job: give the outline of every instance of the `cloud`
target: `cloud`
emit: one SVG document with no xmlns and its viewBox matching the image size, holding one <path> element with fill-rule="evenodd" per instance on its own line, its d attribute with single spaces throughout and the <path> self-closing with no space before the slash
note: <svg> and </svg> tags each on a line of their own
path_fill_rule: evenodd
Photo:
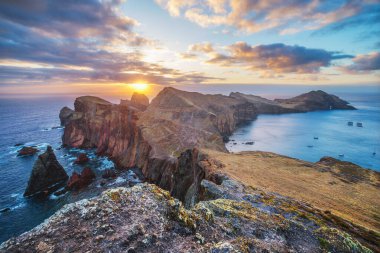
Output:
<svg viewBox="0 0 380 253">
<path fill-rule="evenodd" d="M 208 53 L 215 51 L 214 50 L 212 43 L 208 42 L 202 42 L 204 43 L 199 43 L 190 45 L 189 47 L 189 51 L 195 52 L 199 52 Z"/>
<path fill-rule="evenodd" d="M 120 13 L 119 8 L 122 1 L 115 0 L 111 1 L 86 0 L 80 1 L 69 0 L 65 1 L 45 0 L 36 1 L 20 0 L 2 0 L 0 4 L 0 69 L 1 83 L 34 82 L 43 82 L 57 80 L 71 82 L 128 82 L 139 78 L 159 84 L 170 84 L 180 82 L 201 82 L 213 78 L 197 73 L 185 73 L 156 64 L 145 62 L 140 49 L 154 44 L 154 42 L 135 33 L 134 28 L 138 22 Z M 49 66 L 44 68 L 35 67 L 36 64 Z M 15 60 L 22 63 L 14 65 Z"/>
<path fill-rule="evenodd" d="M 156 0 L 157 3 L 165 9 L 174 17 L 182 16 L 199 25 L 204 27 L 215 26 L 230 26 L 244 32 L 253 33 L 270 29 L 274 29 L 283 34 L 295 33 L 306 30 L 316 30 L 326 26 L 360 14 L 373 7 L 380 5 L 375 1 L 346 0 L 336 1 L 298 0 L 291 1 L 273 0 L 209 0 L 205 1 L 199 0 Z"/>
<path fill-rule="evenodd" d="M 279 43 L 275 44 L 252 46 L 244 42 L 237 42 L 227 47 L 227 54 L 216 52 L 213 53 L 211 58 L 207 60 L 207 63 L 212 64 L 216 64 L 227 67 L 238 66 L 243 67 L 252 71 L 258 71 L 264 76 L 288 73 L 308 74 L 313 73 L 319 73 L 322 67 L 329 67 L 332 63 L 333 60 L 352 58 L 354 56 L 342 54 L 321 49 L 312 49 L 296 45 L 292 46 Z"/>
<path fill-rule="evenodd" d="M 375 71 L 379 71 L 380 69 L 380 52 L 371 52 L 373 53 L 359 55 L 355 57 L 352 61 L 352 64 L 348 65 L 349 66 L 341 67 L 340 69 L 348 73 L 353 74 L 361 74 L 370 72 Z"/>
</svg>

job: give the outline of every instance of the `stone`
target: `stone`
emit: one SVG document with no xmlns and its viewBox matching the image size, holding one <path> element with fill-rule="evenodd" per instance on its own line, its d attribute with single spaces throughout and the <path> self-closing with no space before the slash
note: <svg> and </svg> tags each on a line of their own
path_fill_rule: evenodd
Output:
<svg viewBox="0 0 380 253">
<path fill-rule="evenodd" d="M 75 164 L 79 164 L 81 165 L 87 163 L 89 160 L 88 156 L 84 153 L 80 153 L 74 162 Z"/>
<path fill-rule="evenodd" d="M 27 187 L 24 193 L 24 196 L 30 196 L 37 193 L 46 191 L 51 192 L 58 188 L 68 180 L 68 176 L 64 169 L 57 160 L 55 155 L 51 146 L 48 146 L 46 150 L 43 154 L 39 155 L 33 167 L 28 183 Z"/>
<path fill-rule="evenodd" d="M 59 116 L 61 124 L 61 126 L 65 126 L 72 118 L 74 114 L 74 111 L 71 109 L 67 107 L 63 107 L 60 111 Z"/>
<path fill-rule="evenodd" d="M 33 147 L 27 146 L 23 147 L 18 151 L 18 156 L 28 156 L 36 154 L 38 151 L 38 149 Z"/>
<path fill-rule="evenodd" d="M 141 105 L 147 107 L 149 104 L 149 100 L 147 96 L 143 94 L 135 92 L 134 92 L 131 98 L 131 102 L 132 104 Z"/>
<path fill-rule="evenodd" d="M 68 190 L 72 190 L 77 191 L 89 185 L 96 177 L 96 176 L 92 170 L 89 168 L 87 167 L 83 169 L 81 174 L 80 174 L 74 171 L 68 182 L 66 187 Z"/>
</svg>

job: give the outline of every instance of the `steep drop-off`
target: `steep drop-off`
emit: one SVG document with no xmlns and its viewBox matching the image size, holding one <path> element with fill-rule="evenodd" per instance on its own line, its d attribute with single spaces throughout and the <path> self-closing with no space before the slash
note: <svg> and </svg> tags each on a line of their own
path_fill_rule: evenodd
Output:
<svg viewBox="0 0 380 253">
<path fill-rule="evenodd" d="M 239 124 L 255 119 L 259 113 L 280 113 L 295 112 L 300 110 L 285 107 L 280 103 L 255 96 L 238 93 L 232 93 L 228 96 L 220 95 L 207 95 L 195 92 L 188 92 L 170 88 L 164 88 L 152 101 L 147 107 L 149 100 L 141 94 L 134 94 L 132 101 L 124 100 L 118 106 L 99 98 L 87 96 L 76 98 L 74 111 L 64 107 L 60 113 L 61 121 L 65 126 L 63 144 L 71 147 L 90 148 L 96 148 L 98 153 L 108 156 L 113 159 L 119 168 L 140 167 L 148 181 L 156 184 L 165 189 L 170 191 L 173 196 L 183 201 L 187 207 L 197 202 L 201 180 L 212 174 L 203 168 L 204 160 L 198 149 L 207 149 L 226 152 L 224 143 Z M 344 108 L 348 103 L 332 95 L 318 91 L 301 95 L 291 100 L 299 100 L 306 101 L 303 105 L 303 110 L 315 110 L 317 104 L 319 109 L 330 109 L 329 105 L 334 102 L 334 109 Z"/>
</svg>

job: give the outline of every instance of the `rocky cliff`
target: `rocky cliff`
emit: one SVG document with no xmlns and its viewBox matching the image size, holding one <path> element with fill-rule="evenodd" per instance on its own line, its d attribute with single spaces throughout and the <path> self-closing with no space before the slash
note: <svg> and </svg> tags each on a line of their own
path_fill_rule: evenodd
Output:
<svg viewBox="0 0 380 253">
<path fill-rule="evenodd" d="M 67 205 L 38 227 L 16 238 L 8 240 L 0 246 L 0 252 L 216 252 L 352 252 L 372 252 L 349 235 L 333 225 L 325 219 L 323 213 L 319 213 L 306 205 L 283 197 L 265 193 L 245 186 L 234 180 L 226 179 L 219 185 L 204 180 L 204 189 L 208 198 L 186 211 L 179 201 L 171 197 L 169 193 L 154 185 L 141 184 L 131 188 L 117 188 L 105 191 L 98 197 Z"/>
<path fill-rule="evenodd" d="M 84 148 L 97 148 L 98 153 L 111 157 L 120 168 L 140 167 L 148 181 L 154 183 L 171 192 L 173 196 L 185 202 L 185 206 L 190 206 L 197 201 L 201 180 L 209 173 L 199 169 L 199 164 L 202 164 L 202 155 L 197 150 L 202 149 L 208 149 L 226 152 L 224 143 L 239 124 L 255 119 L 259 113 L 278 113 L 297 112 L 301 110 L 282 106 L 285 102 L 272 101 L 255 96 L 238 93 L 232 93 L 228 96 L 218 95 L 207 95 L 195 92 L 187 92 L 172 88 L 164 88 L 148 106 L 149 101 L 144 95 L 138 94 L 134 95 L 132 100 L 123 100 L 120 105 L 115 105 L 97 97 L 80 97 L 76 99 L 74 112 L 64 107 L 60 113 L 61 121 L 66 124 L 62 143 L 68 146 Z M 323 95 L 326 102 L 332 101 L 336 104 L 342 100 L 332 95 Z M 317 102 L 321 103 L 320 97 L 316 96 Z M 314 100 L 314 96 L 306 101 Z M 179 181 L 178 176 L 185 179 Z M 300 97 L 309 97 L 307 94 Z"/>
<path fill-rule="evenodd" d="M 74 105 L 76 110 L 62 120 L 66 122 L 63 138 L 63 144 L 71 147 L 90 148 L 96 148 L 98 153 L 111 157 L 119 168 L 126 168 L 137 167 L 141 168 L 146 178 L 150 181 L 170 191 L 173 195 L 181 200 L 187 200 L 186 205 L 196 202 L 196 197 L 204 173 L 199 174 L 197 167 L 186 163 L 190 160 L 198 160 L 197 148 L 208 148 L 225 151 L 223 139 L 229 136 L 238 124 L 255 119 L 256 115 L 256 109 L 251 103 L 220 95 L 205 95 L 198 93 L 191 93 L 165 87 L 145 110 L 140 110 L 136 107 L 126 102 L 121 105 L 114 105 L 99 98 L 86 96 L 77 98 Z M 185 180 L 179 181 L 172 175 L 176 173 L 188 173 Z"/>
</svg>

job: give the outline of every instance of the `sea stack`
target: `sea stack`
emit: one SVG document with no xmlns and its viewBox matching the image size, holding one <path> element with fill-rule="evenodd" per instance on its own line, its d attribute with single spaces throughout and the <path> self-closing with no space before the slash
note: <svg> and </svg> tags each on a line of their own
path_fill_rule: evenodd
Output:
<svg viewBox="0 0 380 253">
<path fill-rule="evenodd" d="M 48 146 L 46 152 L 38 156 L 38 158 L 35 163 L 32 170 L 28 183 L 27 187 L 24 193 L 24 196 L 30 196 L 40 192 L 47 191 L 51 191 L 58 187 L 67 181 L 68 176 L 64 169 L 57 160 L 55 155 L 51 146 Z"/>
</svg>

